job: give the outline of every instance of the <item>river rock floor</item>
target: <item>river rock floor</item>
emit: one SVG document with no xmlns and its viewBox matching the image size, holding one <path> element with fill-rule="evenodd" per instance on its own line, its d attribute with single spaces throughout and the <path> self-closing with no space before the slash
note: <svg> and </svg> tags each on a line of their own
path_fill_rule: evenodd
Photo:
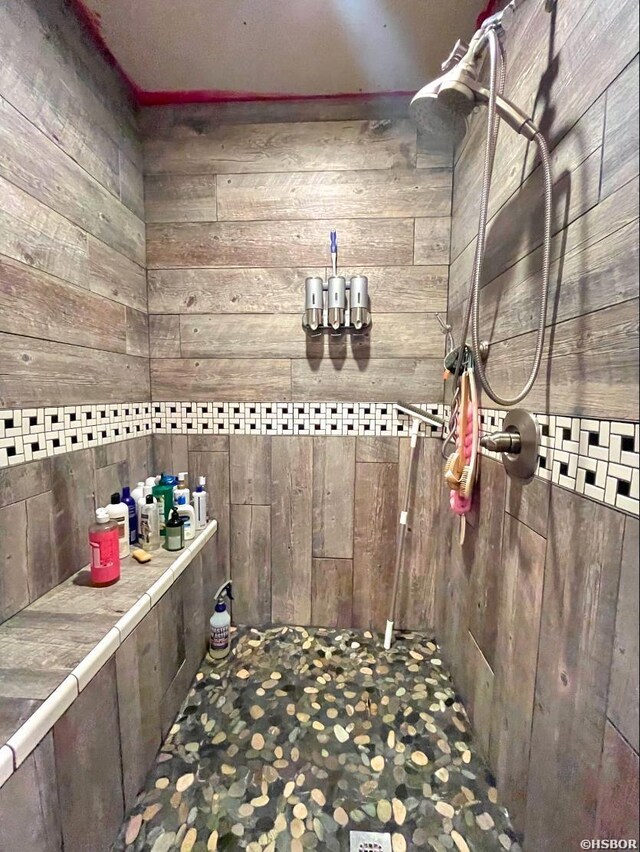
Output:
<svg viewBox="0 0 640 852">
<path fill-rule="evenodd" d="M 498 802 L 492 776 L 476 750 L 466 713 L 440 660 L 438 646 L 428 636 L 406 632 L 397 635 L 391 651 L 383 651 L 380 637 L 367 632 L 288 627 L 263 630 L 247 629 L 237 632 L 231 657 L 219 665 L 205 659 L 136 803 L 126 818 L 113 850 L 132 852 L 210 852 L 214 850 L 246 850 L 250 852 L 348 852 L 350 830 L 389 832 L 394 852 L 406 850 L 492 852 L 496 850 L 521 851 L 505 810 Z"/>
</svg>

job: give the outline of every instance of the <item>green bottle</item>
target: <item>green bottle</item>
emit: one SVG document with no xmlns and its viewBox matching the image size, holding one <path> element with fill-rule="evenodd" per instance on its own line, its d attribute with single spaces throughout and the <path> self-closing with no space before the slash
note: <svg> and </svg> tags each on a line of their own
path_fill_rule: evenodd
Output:
<svg viewBox="0 0 640 852">
<path fill-rule="evenodd" d="M 157 499 L 159 506 L 160 534 L 165 536 L 165 527 L 168 521 L 174 505 L 174 488 L 177 482 L 176 478 L 170 475 L 163 473 L 159 483 L 152 488 L 152 495 Z"/>
<path fill-rule="evenodd" d="M 173 508 L 170 516 L 166 523 L 165 532 L 165 549 L 172 552 L 181 550 L 184 546 L 184 537 L 183 520 L 179 515 L 177 508 Z"/>
</svg>

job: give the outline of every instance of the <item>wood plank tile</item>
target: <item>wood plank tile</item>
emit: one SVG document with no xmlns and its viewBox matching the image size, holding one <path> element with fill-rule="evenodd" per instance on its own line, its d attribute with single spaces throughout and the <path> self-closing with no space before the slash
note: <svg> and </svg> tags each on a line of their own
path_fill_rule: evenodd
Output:
<svg viewBox="0 0 640 852">
<path fill-rule="evenodd" d="M 436 402 L 443 398 L 442 359 L 364 359 L 362 363 L 345 359 L 345 354 L 339 350 L 338 357 L 306 362 L 298 359 L 291 362 L 293 399 L 304 401 L 322 401 L 330 398 L 336 401 L 386 401 L 399 398 L 413 399 L 423 396 Z M 342 364 L 338 372 L 334 363 Z"/>
<path fill-rule="evenodd" d="M 188 439 L 186 435 L 176 434 L 154 434 L 153 441 L 154 470 L 164 473 L 178 473 L 185 470 L 189 471 L 188 446 Z"/>
<path fill-rule="evenodd" d="M 35 9 L 15 0 L 9 0 L 4 6 L 3 28 L 0 37 L 0 50 L 5 58 L 0 74 L 0 95 L 18 107 L 23 115 L 113 194 L 118 193 L 118 145 L 93 118 L 85 106 L 84 98 L 79 97 L 80 80 L 73 80 L 75 85 L 69 86 L 70 74 L 65 72 L 64 54 L 52 43 L 51 32 Z"/>
<path fill-rule="evenodd" d="M 525 833 L 532 848 L 567 849 L 583 838 L 594 836 L 597 790 L 594 780 L 598 776 L 604 731 L 610 663 L 614 639 L 616 599 L 620 570 L 620 557 L 624 518 L 621 514 L 554 486 L 551 493 L 550 526 L 544 588 Z"/>
<path fill-rule="evenodd" d="M 638 804 L 639 792 L 639 756 L 629 745 L 611 723 L 607 722 L 605 729 L 597 808 L 595 837 L 629 839 L 636 837 L 640 814 Z"/>
<path fill-rule="evenodd" d="M 558 324 L 547 338 L 539 377 L 528 398 L 528 406 L 535 411 L 586 417 L 621 418 L 634 417 L 638 407 L 638 316 L 637 299 Z M 522 386 L 530 372 L 535 346 L 535 333 L 531 332 L 515 339 L 492 346 L 487 368 L 489 379 L 499 393 Z"/>
<path fill-rule="evenodd" d="M 229 452 L 229 436 L 221 435 L 188 435 L 188 448 L 189 452 Z"/>
<path fill-rule="evenodd" d="M 152 313 L 206 314 L 241 313 L 288 313 L 300 315 L 304 281 L 307 276 L 327 276 L 326 268 L 302 268 L 262 269 L 241 268 L 235 269 L 181 269 L 149 271 L 149 304 Z M 352 266 L 341 266 L 340 272 L 347 278 L 362 274 L 369 278 L 369 291 L 372 305 L 392 307 L 394 313 L 424 313 L 446 310 L 448 270 L 446 266 L 390 266 L 386 267 Z"/>
<path fill-rule="evenodd" d="M 551 483 L 536 477 L 526 484 L 514 478 L 507 477 L 507 488 L 506 511 L 512 516 L 543 537 L 547 536 Z"/>
<path fill-rule="evenodd" d="M 311 617 L 312 557 L 312 491 L 313 439 L 299 436 L 289 437 L 279 436 L 273 439 L 272 448 L 272 617 L 274 622 L 289 624 L 309 624 Z"/>
<path fill-rule="evenodd" d="M 585 246 L 574 252 L 566 252 L 551 266 L 549 303 L 554 307 L 547 313 L 547 324 L 551 325 L 633 299 L 638 294 L 637 275 L 639 253 L 637 243 L 637 223 L 631 223 L 594 244 Z M 490 329 L 492 344 L 537 329 L 539 320 L 539 295 L 542 254 L 541 249 L 528 256 L 482 289 L 480 312 L 480 329 Z M 466 305 L 466 299 L 453 314 L 453 322 L 461 324 Z M 581 219 L 573 225 L 580 225 Z"/>
<path fill-rule="evenodd" d="M 125 482 L 129 482 L 128 465 L 126 461 L 124 461 L 102 468 L 95 469 L 95 494 L 98 506 L 105 506 L 110 503 L 111 495 L 116 492 L 120 492 Z"/>
<path fill-rule="evenodd" d="M 272 440 L 270 436 L 233 435 L 229 437 L 230 461 L 230 485 L 231 503 L 236 504 L 271 505 L 271 460 Z"/>
<path fill-rule="evenodd" d="M 395 437 L 385 436 L 358 436 L 356 440 L 356 460 L 359 462 L 388 462 L 392 463 L 398 461 L 399 451 L 399 439 Z"/>
<path fill-rule="evenodd" d="M 421 265 L 434 265 L 441 264 L 445 265 L 449 264 L 451 219 L 447 217 L 440 218 L 416 218 L 415 223 L 415 244 L 414 263 Z"/>
<path fill-rule="evenodd" d="M 353 623 L 355 627 L 382 629 L 388 616 L 388 601 L 393 579 L 398 516 L 397 488 L 398 484 L 398 464 L 380 464 L 358 463 L 356 469 L 354 535 L 353 584 Z"/>
<path fill-rule="evenodd" d="M 304 282 L 306 277 L 325 275 L 323 267 L 306 268 L 258 268 L 148 270 L 150 313 L 213 314 L 288 313 L 300 315 L 303 307 Z"/>
<path fill-rule="evenodd" d="M 55 547 L 58 553 L 59 574 L 56 582 L 62 581 L 89 563 L 89 550 L 87 530 L 95 515 L 93 497 L 95 485 L 92 450 L 81 450 L 55 457 L 53 461 L 52 498 L 55 509 Z"/>
<path fill-rule="evenodd" d="M 118 713 L 122 745 L 123 781 L 125 809 L 129 810 L 143 786 L 154 757 L 161 744 L 160 705 L 161 696 L 159 673 L 160 669 L 157 607 L 153 608 L 120 646 L 115 654 L 118 700 Z"/>
<path fill-rule="evenodd" d="M 149 319 L 147 313 L 135 310 L 130 307 L 125 308 L 126 314 L 126 350 L 127 354 L 149 358 L 150 350 L 149 325 Z"/>
<path fill-rule="evenodd" d="M 10 104 L 0 97 L 0 174 L 50 208 L 139 264 L 145 263 L 144 224 L 133 213 L 36 128 Z"/>
<path fill-rule="evenodd" d="M 144 181 L 146 224 L 152 223 L 214 221 L 218 218 L 216 210 L 216 176 L 208 174 L 190 175 L 162 174 L 160 175 L 147 175 Z"/>
<path fill-rule="evenodd" d="M 413 169 L 331 172 L 306 172 L 290 171 L 278 174 L 225 175 L 218 178 L 218 219 L 230 221 L 251 220 L 284 220 L 328 218 L 338 209 L 342 218 L 388 218 L 450 216 L 451 209 L 452 171 L 445 169 L 418 170 Z"/>
<path fill-rule="evenodd" d="M 497 212 L 489 224 L 482 278 L 483 282 L 491 281 L 512 265 L 542 245 L 543 213 L 543 192 L 542 177 L 537 170 L 517 194 Z M 597 149 L 574 170 L 561 173 L 554 183 L 554 205 L 553 234 L 559 233 L 597 204 L 599 198 L 601 149 Z M 453 249 L 450 279 L 457 293 L 466 290 L 458 282 L 470 281 L 468 272 L 472 267 L 476 240 L 472 240 L 456 258 Z"/>
<path fill-rule="evenodd" d="M 65 36 L 73 22 L 52 4 L 44 10 L 28 6 L 18 0 L 8 0 L 4 5 L 4 22 L 0 45 L 5 60 L 0 77 L 0 93 L 10 101 L 19 106 L 22 113 L 91 174 L 108 188 L 117 194 L 118 144 L 128 150 L 133 147 L 133 134 L 127 133 L 129 122 L 123 121 L 126 110 L 124 100 L 118 111 L 111 114 L 106 104 L 105 87 L 99 94 L 91 89 L 87 65 L 79 74 L 75 62 L 83 41 L 78 38 L 78 22 L 71 41 Z M 101 63 L 101 58 L 94 52 L 91 63 L 94 68 Z M 66 24 L 66 30 L 59 25 Z"/>
<path fill-rule="evenodd" d="M 546 540 L 508 515 L 505 519 L 502 554 L 502 580 L 500 589 L 498 611 L 498 633 L 495 657 L 495 675 L 492 710 L 488 719 L 491 739 L 490 763 L 496 774 L 499 792 L 508 809 L 516 830 L 523 832 L 526 811 L 530 748 L 545 562 Z"/>
<path fill-rule="evenodd" d="M 633 178 L 637 176 L 639 171 L 638 94 L 638 60 L 637 56 L 612 84 L 607 92 L 606 115 L 606 123 L 603 147 L 602 182 L 602 198 L 606 197 Z"/>
<path fill-rule="evenodd" d="M 469 570 L 469 600 L 468 621 L 469 629 L 490 667 L 494 668 L 498 625 L 498 612 L 499 592 L 502 582 L 501 569 L 503 525 L 505 512 L 506 474 L 502 464 L 483 458 L 475 500 L 474 514 L 477 518 L 473 533 L 469 537 L 473 545 L 472 558 L 466 563 Z M 471 555 L 467 550 L 467 559 Z"/>
<path fill-rule="evenodd" d="M 505 217 L 509 208 L 517 215 L 526 214 L 527 209 L 519 197 L 519 191 L 528 196 L 528 204 L 542 187 L 542 178 L 538 156 L 534 146 L 524 146 L 516 134 L 500 134 L 489 204 L 489 219 L 494 219 L 503 206 Z M 554 140 L 547 136 L 551 144 L 552 175 L 563 191 L 557 194 L 570 196 L 555 208 L 558 215 L 563 214 L 568 203 L 580 203 L 579 199 L 572 198 L 574 188 L 579 181 L 573 179 L 567 184 L 567 177 L 573 172 L 602 145 L 604 122 L 604 98 L 601 98 L 588 109 L 575 126 L 554 148 Z M 451 257 L 456 259 L 477 234 L 479 204 L 481 192 L 485 129 L 482 127 L 482 137 L 469 147 L 457 166 L 453 202 L 456 215 L 452 224 Z M 538 82 L 531 78 L 531 89 L 525 95 L 533 102 Z M 479 123 L 486 122 L 486 116 Z M 515 102 L 522 104 L 522 99 Z"/>
<path fill-rule="evenodd" d="M 0 470 L 0 507 L 24 500 L 30 497 L 44 492 L 50 489 L 52 474 L 52 459 L 48 458 Z"/>
<path fill-rule="evenodd" d="M 415 164 L 416 131 L 408 120 L 366 122 L 362 121 L 305 122 L 298 120 L 291 124 L 217 125 L 207 127 L 204 133 L 172 139 L 147 139 L 144 144 L 146 174 L 215 174 L 263 172 L 374 169 L 387 169 Z"/>
<path fill-rule="evenodd" d="M 234 315 L 205 314 L 180 317 L 181 351 L 184 357 L 271 358 L 319 358 L 333 343 L 322 336 L 310 337 L 301 332 L 300 315 L 244 315 L 240 320 Z M 443 340 L 438 335 L 439 327 L 433 314 L 414 314 L 408 323 L 405 315 L 376 313 L 374 326 L 365 334 L 350 336 L 348 346 L 356 358 L 374 357 L 379 358 L 438 357 L 443 355 Z M 239 322 L 243 330 L 239 334 Z"/>
<path fill-rule="evenodd" d="M 341 259 L 345 264 L 404 265 L 413 263 L 413 219 L 345 219 L 319 220 L 288 222 L 235 222 L 152 224 L 147 227 L 147 261 L 149 269 L 185 267 L 275 267 L 307 265 L 320 266 L 326 262 L 328 233 L 333 228 L 337 229 L 341 246 Z M 416 262 L 428 264 L 447 263 L 442 252 L 422 252 L 426 257 L 416 258 Z"/>
<path fill-rule="evenodd" d="M 134 163 L 121 148 L 119 152 L 119 172 L 120 176 L 119 197 L 121 202 L 140 220 L 144 223 L 146 221 L 143 176 L 141 168 L 139 163 Z"/>
<path fill-rule="evenodd" d="M 35 750 L 0 789 L 0 822 L 2 826 L 2 842 L 5 849 L 37 850 L 41 852 L 62 852 L 62 840 L 58 796 L 58 788 L 54 760 L 52 735 L 48 734 Z"/>
<path fill-rule="evenodd" d="M 161 598 L 152 611 L 156 609 L 159 655 L 159 667 L 158 672 L 160 698 L 163 699 L 185 660 L 185 625 L 182 596 L 179 587 L 175 583 Z M 167 726 L 165 722 L 162 727 L 163 737 L 166 732 Z M 165 715 L 162 708 L 162 715 Z"/>
<path fill-rule="evenodd" d="M 106 852 L 115 838 L 124 816 L 123 786 L 120 747 L 115 662 L 113 657 L 96 675 L 54 727 L 53 732 L 55 759 L 64 847 L 84 852 Z M 86 784 L 89 773 L 93 783 Z"/>
<path fill-rule="evenodd" d="M 313 558 L 312 588 L 312 614 L 311 623 L 318 626 L 338 628 L 352 626 L 352 601 L 353 563 L 351 559 L 320 558 Z"/>
<path fill-rule="evenodd" d="M 29 599 L 33 601 L 50 590 L 59 582 L 60 573 L 58 549 L 51 544 L 56 542 L 56 520 L 57 514 L 53 491 L 48 491 L 26 499 L 27 532 L 27 556 Z"/>
<path fill-rule="evenodd" d="M 319 122 L 334 121 L 380 121 L 384 119 L 407 119 L 408 102 L 406 95 L 373 95 L 355 99 L 351 97 L 289 101 L 269 101 L 229 102 L 210 104 L 191 104 L 145 108 L 140 110 L 140 129 L 144 138 L 159 139 L 174 139 L 205 135 L 222 125 L 241 125 L 263 123 Z"/>
<path fill-rule="evenodd" d="M 96 293 L 140 311 L 147 311 L 146 277 L 144 268 L 130 260 L 107 245 L 89 236 L 88 241 L 89 269 L 89 288 Z M 83 277 L 83 283 L 87 280 Z"/>
<path fill-rule="evenodd" d="M 0 176 L 0 253 L 80 286 L 86 286 L 87 264 L 87 237 L 83 231 L 55 212 Z"/>
<path fill-rule="evenodd" d="M 146 434 L 142 436 L 125 441 L 126 454 L 128 462 L 128 478 L 130 483 L 136 483 L 141 480 L 144 480 L 151 475 L 155 474 L 155 469 L 152 456 L 152 435 Z"/>
<path fill-rule="evenodd" d="M 4 745 L 7 741 L 22 725 L 33 713 L 42 701 L 35 699 L 28 699 L 2 695 L 0 698 L 0 745 Z"/>
<path fill-rule="evenodd" d="M 288 360 L 263 359 L 259 362 L 239 359 L 182 359 L 178 361 L 151 359 L 151 380 L 154 401 L 171 401 L 187 397 L 193 401 L 206 401 L 214 399 L 220 401 L 286 401 L 291 399 L 291 366 Z"/>
<path fill-rule="evenodd" d="M 255 626 L 268 624 L 271 620 L 271 586 L 272 582 L 271 561 L 271 507 L 254 505 L 231 505 L 231 576 L 234 586 L 233 623 Z"/>
<path fill-rule="evenodd" d="M 465 638 L 467 651 L 464 666 L 466 670 L 465 706 L 472 722 L 475 734 L 482 753 L 486 760 L 489 754 L 489 744 L 492 719 L 492 709 L 495 685 L 495 678 L 494 673 L 471 634 L 466 630 Z"/>
<path fill-rule="evenodd" d="M 0 405 L 6 408 L 19 407 L 35 407 L 77 404 L 102 403 L 106 401 L 121 401 L 123 381 L 127 384 L 129 397 L 139 400 L 149 400 L 149 377 L 146 359 L 138 357 L 89 349 L 77 346 L 0 333 Z"/>
<path fill-rule="evenodd" d="M 181 354 L 180 347 L 180 317 L 176 315 L 158 315 L 150 314 L 149 319 L 149 334 L 150 358 L 180 358 Z"/>
<path fill-rule="evenodd" d="M 25 502 L 18 502 L 0 509 L 0 622 L 5 621 L 29 603 L 29 593 L 27 559 L 27 518 Z"/>
<path fill-rule="evenodd" d="M 396 614 L 397 622 L 407 629 L 428 630 L 433 629 L 435 618 L 435 599 L 437 592 L 440 566 L 434 540 L 437 534 L 441 500 L 446 497 L 442 477 L 441 445 L 437 440 L 419 439 L 416 449 L 415 459 L 412 466 L 410 442 L 407 438 L 400 441 L 398 480 L 398 509 L 408 511 L 408 521 L 406 533 Z M 407 507 L 402 505 L 408 477 L 410 481 L 409 502 Z"/>
<path fill-rule="evenodd" d="M 15 334 L 123 353 L 126 351 L 126 320 L 124 307 L 108 300 L 92 294 L 83 289 L 66 284 L 47 274 L 13 260 L 0 256 L 0 331 Z"/>
<path fill-rule="evenodd" d="M 345 559 L 351 559 L 353 555 L 355 466 L 356 439 L 347 437 L 314 437 L 313 442 L 313 523 L 312 544 L 314 557 L 329 557 Z"/>
<path fill-rule="evenodd" d="M 625 521 L 620 583 L 617 606 L 616 627 L 608 702 L 608 715 L 612 722 L 637 752 L 639 743 L 638 686 L 638 666 L 639 646 L 637 626 L 637 604 L 639 591 L 638 568 L 639 534 L 639 525 L 636 519 L 628 517 Z"/>
<path fill-rule="evenodd" d="M 638 181 L 635 179 L 575 220 L 564 230 L 552 239 L 551 248 L 551 262 L 559 260 L 564 254 L 576 255 L 638 219 L 639 212 L 638 191 Z M 471 267 L 473 256 L 471 251 L 466 251 L 452 263 L 449 293 L 449 306 L 457 306 L 468 296 Z M 537 249 L 518 262 L 501 276 L 504 286 L 513 281 L 519 281 L 540 270 L 541 256 L 541 249 Z M 487 279 L 486 274 L 483 279 L 485 286 Z"/>
<path fill-rule="evenodd" d="M 208 517 L 218 521 L 218 529 L 216 536 L 215 553 L 211 553 L 216 559 L 215 569 L 213 572 L 214 580 L 218 578 L 221 582 L 230 576 L 230 507 L 229 453 L 223 452 L 190 452 L 188 468 L 193 481 L 197 481 L 197 477 L 202 475 L 206 477 L 208 497 Z"/>
</svg>

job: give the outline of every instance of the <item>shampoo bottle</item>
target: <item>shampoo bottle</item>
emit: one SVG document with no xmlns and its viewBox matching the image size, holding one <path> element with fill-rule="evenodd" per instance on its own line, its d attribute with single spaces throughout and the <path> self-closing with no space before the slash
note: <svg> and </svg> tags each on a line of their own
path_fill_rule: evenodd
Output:
<svg viewBox="0 0 640 852">
<path fill-rule="evenodd" d="M 135 547 L 138 540 L 138 518 L 136 501 L 132 495 L 128 486 L 123 487 L 122 496 L 122 502 L 127 505 L 128 509 L 129 527 L 129 544 Z"/>
<path fill-rule="evenodd" d="M 195 526 L 197 531 L 204 529 L 207 523 L 207 493 L 204 488 L 206 481 L 205 476 L 200 476 L 197 488 L 193 495 L 193 502 L 195 513 Z"/>
<path fill-rule="evenodd" d="M 140 543 L 145 551 L 153 551 L 159 548 L 161 543 L 159 528 L 159 508 L 157 503 L 152 495 L 148 494 L 145 499 L 145 502 L 141 509 L 140 516 Z"/>
<path fill-rule="evenodd" d="M 131 496 L 137 504 L 143 495 L 144 483 L 143 481 L 138 481 L 136 486 L 131 492 Z"/>
<path fill-rule="evenodd" d="M 91 552 L 91 562 L 90 573 L 92 585 L 98 587 L 111 585 L 119 580 L 120 576 L 119 531 L 118 523 L 110 518 L 107 509 L 99 508 L 96 512 L 96 522 L 89 527 L 89 541 Z"/>
<path fill-rule="evenodd" d="M 153 487 L 152 493 L 158 500 L 160 511 L 160 529 L 161 535 L 165 535 L 165 527 L 169 519 L 174 503 L 174 488 L 176 484 L 176 478 L 167 474 L 161 474 L 160 482 Z"/>
<path fill-rule="evenodd" d="M 129 508 L 125 503 L 121 501 L 119 493 L 116 492 L 111 495 L 111 502 L 107 508 L 108 516 L 118 524 L 119 546 L 119 554 L 121 559 L 127 557 L 130 552 L 129 529 Z"/>
<path fill-rule="evenodd" d="M 228 596 L 229 600 L 233 600 L 232 589 L 232 581 L 228 580 L 219 588 L 215 596 L 216 600 L 214 613 L 210 620 L 209 654 L 212 659 L 223 659 L 229 654 L 230 648 L 230 631 L 231 619 L 224 596 Z"/>
</svg>

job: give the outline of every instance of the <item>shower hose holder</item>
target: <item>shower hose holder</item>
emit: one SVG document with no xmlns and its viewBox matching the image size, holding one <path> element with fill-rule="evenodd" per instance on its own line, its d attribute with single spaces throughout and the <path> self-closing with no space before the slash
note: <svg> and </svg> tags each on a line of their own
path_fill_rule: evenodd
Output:
<svg viewBox="0 0 640 852">
<path fill-rule="evenodd" d="M 514 409 L 509 411 L 505 419 L 502 431 L 481 437 L 480 443 L 482 447 L 492 452 L 501 453 L 504 466 L 509 476 L 516 479 L 527 481 L 532 480 L 537 468 L 540 439 L 540 430 L 539 425 L 535 417 L 524 409 Z"/>
</svg>

